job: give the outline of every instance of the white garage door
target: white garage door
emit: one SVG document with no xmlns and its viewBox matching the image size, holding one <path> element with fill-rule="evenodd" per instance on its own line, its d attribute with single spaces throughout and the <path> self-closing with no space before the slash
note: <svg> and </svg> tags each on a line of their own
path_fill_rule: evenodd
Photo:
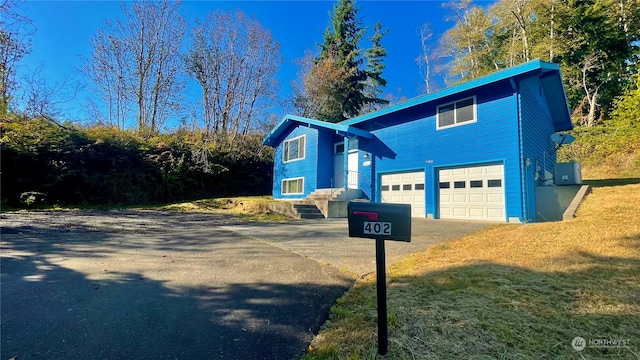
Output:
<svg viewBox="0 0 640 360">
<path fill-rule="evenodd" d="M 420 172 L 411 172 L 391 174 L 386 174 L 381 176 L 381 201 L 384 203 L 399 203 L 410 204 L 412 207 L 412 217 L 425 217 L 425 176 L 423 171 Z"/>
<path fill-rule="evenodd" d="M 504 178 L 504 169 L 503 165 L 482 166 L 467 167 L 439 170 L 439 202 L 440 218 L 472 219 L 483 220 L 492 220 L 505 221 Z"/>
</svg>

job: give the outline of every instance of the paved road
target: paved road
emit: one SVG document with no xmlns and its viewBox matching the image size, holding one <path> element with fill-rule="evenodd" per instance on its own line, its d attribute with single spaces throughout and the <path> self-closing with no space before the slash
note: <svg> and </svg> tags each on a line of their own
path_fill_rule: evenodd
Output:
<svg viewBox="0 0 640 360">
<path fill-rule="evenodd" d="M 0 245 L 1 359 L 101 359 L 297 359 L 305 350 L 307 345 L 325 320 L 330 307 L 353 283 L 355 275 L 373 271 L 374 244 L 372 240 L 346 239 L 346 221 L 328 220 L 282 224 L 245 225 L 220 215 L 195 215 L 136 212 L 80 212 L 74 213 L 3 214 L 0 218 L 2 229 Z M 428 233 L 436 227 L 435 221 L 413 227 L 417 232 L 412 243 L 388 243 L 388 264 L 435 242 L 481 228 L 487 224 L 441 223 L 449 236 Z"/>
</svg>

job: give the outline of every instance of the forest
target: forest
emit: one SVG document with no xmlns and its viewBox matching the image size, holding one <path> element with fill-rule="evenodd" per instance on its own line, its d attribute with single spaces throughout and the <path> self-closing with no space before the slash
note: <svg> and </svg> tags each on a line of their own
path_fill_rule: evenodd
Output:
<svg viewBox="0 0 640 360">
<path fill-rule="evenodd" d="M 73 82 L 51 85 L 35 74 L 29 78 L 16 76 L 21 61 L 30 55 L 34 23 L 21 13 L 18 0 L 0 0 L 0 147 L 2 162 L 2 208 L 60 205 L 124 205 L 157 203 L 223 195 L 271 193 L 273 152 L 260 141 L 281 114 L 272 114 L 275 103 L 301 116 L 335 122 L 388 106 L 396 101 L 385 96 L 385 36 L 389 30 L 382 23 L 363 24 L 357 14 L 367 2 L 337 0 L 328 19 L 330 24 L 321 39 L 309 39 L 309 48 L 316 47 L 299 61 L 299 75 L 290 98 L 278 98 L 278 84 L 274 79 L 283 61 L 278 40 L 254 18 L 240 11 L 214 11 L 188 25 L 180 13 L 180 1 L 122 2 L 120 20 L 107 20 L 90 39 L 92 53 L 84 61 L 82 74 L 96 100 L 86 104 L 94 121 L 82 124 L 63 117 L 59 109 L 64 97 L 75 92 Z M 427 22 L 406 40 L 420 55 L 414 60 L 427 93 L 474 78 L 537 58 L 560 64 L 578 141 L 558 153 L 561 160 L 576 160 L 593 165 L 608 163 L 628 169 L 640 168 L 640 19 L 640 0 L 500 0 L 475 4 L 470 0 L 442 2 L 449 14 L 450 29 L 436 38 Z M 185 77 L 199 85 L 200 97 L 197 110 L 183 107 Z M 180 126 L 168 131 L 164 126 L 170 119 L 179 119 Z"/>
</svg>

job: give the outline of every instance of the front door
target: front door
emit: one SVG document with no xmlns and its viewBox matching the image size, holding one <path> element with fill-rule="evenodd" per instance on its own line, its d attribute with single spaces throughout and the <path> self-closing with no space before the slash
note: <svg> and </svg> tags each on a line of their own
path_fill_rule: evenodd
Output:
<svg viewBox="0 0 640 360">
<path fill-rule="evenodd" d="M 348 189 L 358 189 L 358 180 L 359 176 L 358 171 L 358 150 L 348 152 Z"/>
</svg>

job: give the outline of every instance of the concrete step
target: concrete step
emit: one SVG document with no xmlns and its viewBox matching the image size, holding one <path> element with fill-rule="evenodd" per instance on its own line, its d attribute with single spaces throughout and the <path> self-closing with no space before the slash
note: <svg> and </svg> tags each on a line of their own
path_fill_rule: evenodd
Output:
<svg viewBox="0 0 640 360">
<path fill-rule="evenodd" d="M 298 213 L 318 213 L 320 212 L 316 205 L 310 204 L 294 204 L 294 210 L 295 208 Z"/>
<path fill-rule="evenodd" d="M 294 204 L 293 206 L 295 211 L 299 214 L 301 218 L 306 219 L 315 219 L 324 218 L 324 216 L 317 206 L 312 204 Z"/>
<path fill-rule="evenodd" d="M 326 217 L 321 213 L 301 213 L 300 215 L 301 219 L 323 219 Z"/>
</svg>

